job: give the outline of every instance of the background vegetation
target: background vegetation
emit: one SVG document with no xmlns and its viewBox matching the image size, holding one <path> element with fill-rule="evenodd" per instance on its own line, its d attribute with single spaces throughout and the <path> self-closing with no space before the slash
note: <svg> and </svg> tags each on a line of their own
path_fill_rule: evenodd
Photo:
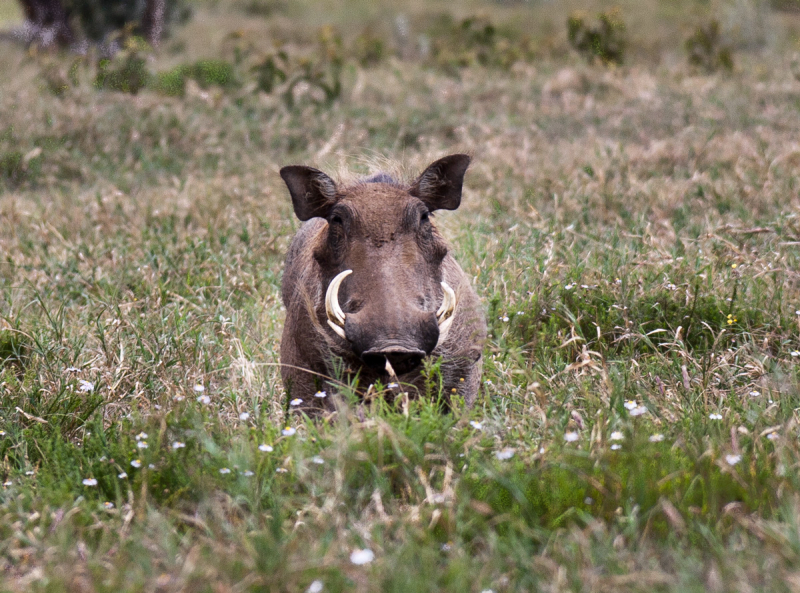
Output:
<svg viewBox="0 0 800 593">
<path fill-rule="evenodd" d="M 800 60 L 800 19 L 792 2 L 657 0 L 618 3 L 437 1 L 407 3 L 253 0 L 190 2 L 193 16 L 154 52 L 137 37 L 124 36 L 116 57 L 45 52 L 0 39 L 0 558 L 3 591 L 793 591 L 800 588 L 800 337 Z M 278 296 L 283 254 L 298 225 L 277 172 L 283 164 L 306 163 L 347 176 L 398 168 L 411 176 L 437 157 L 463 150 L 473 153 L 462 208 L 436 218 L 485 302 L 491 335 L 485 354 L 485 388 L 475 408 L 442 416 L 432 398 L 392 410 L 377 397 L 361 408 L 355 395 L 334 421 L 310 423 L 288 412 L 275 365 L 283 313 Z M 15 2 L 2 1 L 0 14 L 10 26 L 18 16 Z"/>
</svg>

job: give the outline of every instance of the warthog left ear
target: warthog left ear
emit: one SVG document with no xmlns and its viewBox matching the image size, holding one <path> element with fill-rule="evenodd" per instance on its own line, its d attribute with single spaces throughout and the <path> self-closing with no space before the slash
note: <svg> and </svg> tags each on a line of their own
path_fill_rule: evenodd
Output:
<svg viewBox="0 0 800 593">
<path fill-rule="evenodd" d="M 471 160 L 470 156 L 463 154 L 455 154 L 443 158 L 431 164 L 412 185 L 409 191 L 410 194 L 420 199 L 431 211 L 439 209 L 454 210 L 458 208 L 461 203 L 463 179 Z"/>
<path fill-rule="evenodd" d="M 326 217 L 336 201 L 337 190 L 334 181 L 323 172 L 307 166 L 287 166 L 280 169 L 280 174 L 288 187 L 296 216 L 303 222 L 315 217 Z"/>
</svg>

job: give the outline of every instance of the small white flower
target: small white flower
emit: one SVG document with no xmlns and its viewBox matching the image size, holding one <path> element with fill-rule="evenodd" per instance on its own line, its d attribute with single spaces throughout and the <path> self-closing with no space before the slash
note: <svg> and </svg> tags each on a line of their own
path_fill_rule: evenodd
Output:
<svg viewBox="0 0 800 593">
<path fill-rule="evenodd" d="M 796 315 L 800 316 L 800 310 L 796 310 L 795 313 Z"/>
<path fill-rule="evenodd" d="M 316 464 L 321 465 L 325 463 L 323 458 L 319 456 L 314 456 L 311 460 L 312 463 Z"/>
<path fill-rule="evenodd" d="M 65 372 L 72 373 L 76 373 L 81 372 L 79 371 L 81 370 L 76 367 L 72 366 L 65 369 Z"/>
<path fill-rule="evenodd" d="M 250 414 L 247 412 L 243 412 L 239 414 L 239 419 L 243 421 L 246 421 L 250 418 Z"/>
<path fill-rule="evenodd" d="M 82 379 L 80 380 L 79 381 L 79 390 L 83 392 L 92 392 L 94 389 L 94 384 L 88 381 Z"/>
<path fill-rule="evenodd" d="M 2 430 L 0 430 L 0 437 L 3 437 L 7 435 L 6 431 Z"/>
<path fill-rule="evenodd" d="M 500 319 L 504 322 L 508 322 L 509 321 L 509 317 L 506 315 L 505 315 Z"/>
<path fill-rule="evenodd" d="M 110 502 L 105 502 L 104 501 L 103 506 L 106 510 L 110 510 L 114 508 L 114 503 Z"/>
<path fill-rule="evenodd" d="M 392 389 L 398 388 L 399 386 L 399 384 L 395 382 L 392 382 L 387 385 L 387 388 Z"/>
<path fill-rule="evenodd" d="M 203 384 L 202 384 L 199 383 L 194 385 L 193 390 L 198 393 L 200 393 L 204 392 L 205 388 Z"/>
<path fill-rule="evenodd" d="M 665 438 L 663 434 L 658 433 L 650 436 L 648 440 L 651 442 L 662 442 Z"/>
<path fill-rule="evenodd" d="M 140 468 L 142 464 L 141 460 L 137 459 L 134 460 L 129 464 L 135 468 Z"/>
<path fill-rule="evenodd" d="M 748 393 L 752 397 L 757 397 L 761 395 L 760 392 L 754 390 Z"/>
<path fill-rule="evenodd" d="M 483 430 L 483 427 L 481 422 L 475 421 L 474 420 L 469 422 L 470 426 L 477 430 Z"/>
<path fill-rule="evenodd" d="M 613 431 L 610 436 L 610 440 L 614 440 L 615 441 L 620 440 L 624 440 L 624 435 L 622 432 L 618 431 Z"/>
<path fill-rule="evenodd" d="M 374 553 L 369 549 L 357 549 L 352 552 L 350 556 L 350 560 L 352 564 L 358 565 L 362 565 L 367 564 L 373 561 L 375 557 Z"/>
<path fill-rule="evenodd" d="M 624 407 L 628 410 L 632 410 L 636 408 L 639 404 L 635 401 L 633 400 L 629 400 L 624 403 Z"/>
<path fill-rule="evenodd" d="M 326 391 L 317 391 L 314 395 L 314 397 L 320 398 L 324 398 L 328 396 L 327 395 Z"/>
<path fill-rule="evenodd" d="M 566 432 L 564 435 L 564 440 L 567 442 L 575 442 L 579 440 L 579 433 L 574 431 L 569 431 L 571 432 Z"/>
<path fill-rule="evenodd" d="M 14 484 L 10 480 L 3 483 L 3 486 L 8 487 Z"/>
<path fill-rule="evenodd" d="M 727 464 L 732 466 L 738 464 L 741 460 L 741 455 L 733 454 L 729 454 L 725 456 L 725 460 Z"/>
<path fill-rule="evenodd" d="M 300 398 L 295 398 L 290 401 L 290 405 L 294 407 L 298 406 L 303 403 L 303 400 Z"/>
<path fill-rule="evenodd" d="M 281 467 L 275 469 L 276 473 L 288 473 L 288 469 Z"/>
<path fill-rule="evenodd" d="M 224 475 L 232 473 L 230 472 L 232 471 L 228 468 L 227 467 L 219 469 L 219 473 Z"/>
<path fill-rule="evenodd" d="M 87 478 L 82 480 L 83 485 L 92 487 L 97 485 L 98 481 L 94 478 Z"/>
<path fill-rule="evenodd" d="M 180 402 L 185 400 L 185 396 L 181 395 L 177 395 L 173 397 L 173 400 L 177 402 Z"/>
<path fill-rule="evenodd" d="M 452 543 L 450 542 L 448 542 L 441 545 L 441 550 L 445 552 L 448 552 L 452 550 Z"/>
<path fill-rule="evenodd" d="M 283 436 L 292 436 L 296 433 L 296 429 L 292 427 L 288 427 L 284 428 L 281 432 Z"/>
<path fill-rule="evenodd" d="M 137 448 L 142 449 L 147 449 L 148 447 L 148 443 L 145 441 L 141 441 L 137 442 Z"/>
<path fill-rule="evenodd" d="M 29 470 L 25 472 L 26 477 L 27 476 L 31 476 L 34 475 L 35 472 L 31 470 Z"/>
<path fill-rule="evenodd" d="M 772 432 L 767 435 L 766 434 L 766 438 L 773 441 L 779 439 L 780 437 L 780 435 L 779 434 L 775 432 Z"/>
<path fill-rule="evenodd" d="M 211 400 L 211 398 L 207 395 L 202 395 L 198 397 L 197 398 L 197 402 L 204 404 L 210 404 Z"/>
<path fill-rule="evenodd" d="M 148 434 L 144 432 L 141 432 L 135 436 L 136 441 L 145 440 L 148 438 Z"/>
<path fill-rule="evenodd" d="M 486 379 L 485 384 L 490 386 L 493 385 L 493 384 L 491 380 L 487 380 Z"/>
<path fill-rule="evenodd" d="M 791 357 L 800 357 L 800 351 L 795 350 L 790 353 Z"/>
<path fill-rule="evenodd" d="M 515 452 L 514 448 L 505 448 L 495 452 L 495 456 L 497 459 L 502 461 L 510 459 L 514 456 Z"/>
<path fill-rule="evenodd" d="M 324 585 L 321 580 L 314 580 L 309 586 L 306 593 L 322 593 Z"/>
<path fill-rule="evenodd" d="M 175 450 L 186 447 L 185 443 L 180 441 L 176 441 L 172 443 L 172 448 Z"/>
<path fill-rule="evenodd" d="M 119 473 L 118 476 L 119 479 L 124 479 L 128 477 L 127 473 L 123 471 L 124 472 Z"/>
<path fill-rule="evenodd" d="M 576 285 L 572 284 L 568 284 L 564 286 L 564 289 L 568 291 L 573 289 L 572 288 Z"/>
<path fill-rule="evenodd" d="M 612 444 L 610 448 L 614 451 L 621 449 L 621 445 L 617 444 Z"/>
<path fill-rule="evenodd" d="M 271 452 L 273 451 L 273 447 L 267 444 L 263 444 L 259 445 L 258 449 L 263 452 Z"/>
<path fill-rule="evenodd" d="M 720 420 L 724 417 L 720 414 L 718 413 L 711 413 L 710 415 L 709 413 L 709 418 L 713 420 Z"/>
<path fill-rule="evenodd" d="M 647 408 L 643 406 L 637 406 L 637 407 L 630 411 L 630 415 L 633 416 L 639 416 L 644 414 L 648 412 Z"/>
<path fill-rule="evenodd" d="M 251 470 L 247 470 L 243 472 L 243 475 L 246 477 L 250 477 L 254 475 L 254 471 L 253 473 Z"/>
<path fill-rule="evenodd" d="M 156 467 L 155 465 L 151 463 L 152 464 L 148 464 L 148 468 L 155 471 Z"/>
</svg>

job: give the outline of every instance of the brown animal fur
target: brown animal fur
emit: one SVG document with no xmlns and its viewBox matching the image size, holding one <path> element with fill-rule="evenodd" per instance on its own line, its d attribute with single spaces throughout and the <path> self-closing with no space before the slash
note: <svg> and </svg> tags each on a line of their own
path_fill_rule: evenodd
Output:
<svg viewBox="0 0 800 593">
<path fill-rule="evenodd" d="M 412 185 L 403 187 L 384 175 L 340 189 L 326 174 L 308 167 L 286 167 L 280 171 L 290 190 L 296 214 L 305 222 L 295 237 L 287 254 L 281 294 L 287 311 L 281 346 L 282 377 L 289 399 L 302 398 L 300 409 L 310 413 L 333 408 L 338 385 L 334 378 L 349 382 L 358 376 L 359 392 L 364 394 L 367 386 L 379 380 L 385 385 L 398 379 L 400 386 L 395 392 L 426 393 L 421 367 L 398 371 L 397 377 L 390 377 L 373 356 L 371 364 L 365 364 L 370 352 L 386 350 L 390 359 L 396 351 L 423 351 L 434 360 L 441 358 L 442 389 L 447 402 L 454 390 L 472 406 L 479 390 L 486 327 L 481 305 L 466 276 L 428 215 L 433 209 L 456 209 L 460 203 L 463 177 L 470 159 L 464 155 L 451 155 L 432 164 Z M 354 270 L 341 285 L 338 299 L 347 317 L 344 340 L 329 327 L 324 301 L 327 288 L 336 275 L 346 269 Z M 442 279 L 455 291 L 457 303 L 452 326 L 439 344 L 435 313 L 443 300 Z M 313 397 L 319 391 L 326 391 L 328 398 Z"/>
</svg>

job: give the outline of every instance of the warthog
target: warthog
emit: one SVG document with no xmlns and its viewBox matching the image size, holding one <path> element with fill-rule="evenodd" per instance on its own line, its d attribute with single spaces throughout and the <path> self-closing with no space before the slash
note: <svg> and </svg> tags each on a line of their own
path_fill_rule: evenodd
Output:
<svg viewBox="0 0 800 593">
<path fill-rule="evenodd" d="M 436 393 L 441 385 L 447 403 L 452 393 L 461 394 L 469 406 L 475 401 L 480 382 L 486 325 L 479 299 L 433 222 L 431 214 L 438 209 L 455 210 L 461 203 L 463 179 L 471 158 L 457 153 L 434 162 L 410 185 L 400 184 L 384 173 L 340 189 L 327 174 L 307 166 L 286 166 L 279 172 L 289 188 L 295 214 L 304 223 L 292 241 L 286 259 L 282 287 L 286 316 L 281 346 L 282 378 L 290 400 L 302 399 L 300 408 L 311 413 L 332 408 L 338 382 L 358 378 L 360 392 L 376 381 L 391 387 L 388 393 L 406 392 L 413 396 L 426 392 L 426 377 L 422 374 L 424 358 L 441 359 L 440 374 L 427 374 L 436 380 Z"/>
</svg>

